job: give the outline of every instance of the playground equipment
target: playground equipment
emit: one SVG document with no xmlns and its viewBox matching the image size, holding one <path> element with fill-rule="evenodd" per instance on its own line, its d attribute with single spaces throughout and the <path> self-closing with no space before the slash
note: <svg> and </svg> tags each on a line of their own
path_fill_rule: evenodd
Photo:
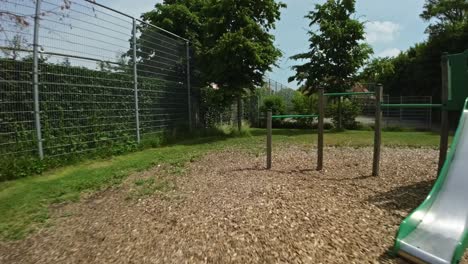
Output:
<svg viewBox="0 0 468 264">
<path fill-rule="evenodd" d="M 468 127 L 468 71 L 468 50 L 463 53 L 451 55 L 444 54 L 442 58 L 442 79 L 441 104 L 384 104 L 382 99 L 383 88 L 380 84 L 375 92 L 363 93 L 324 93 L 323 89 L 319 89 L 318 140 L 317 170 L 322 170 L 323 164 L 323 137 L 324 131 L 323 127 L 325 96 L 375 95 L 376 102 L 373 172 L 374 177 L 379 175 L 381 140 L 382 107 L 397 108 L 441 108 L 441 131 L 439 161 L 439 176 L 431 192 L 424 202 L 401 223 L 395 242 L 394 251 L 401 256 L 415 262 L 426 263 L 446 264 L 459 262 L 468 244 L 468 208 L 465 203 L 468 199 L 468 193 L 465 189 L 468 185 Z M 459 124 L 450 151 L 447 157 L 449 128 L 448 119 L 448 111 L 463 109 Z M 273 117 L 270 110 L 268 113 L 267 168 L 271 169 L 271 149 L 272 137 L 271 121 Z"/>
<path fill-rule="evenodd" d="M 373 169 L 372 174 L 374 176 L 378 176 L 380 171 L 381 146 L 382 114 L 382 107 L 397 108 L 442 108 L 442 127 L 440 150 L 440 168 L 442 167 L 442 163 L 445 159 L 446 152 L 448 147 L 448 116 L 444 107 L 443 109 L 441 104 L 383 104 L 383 89 L 382 85 L 377 85 L 375 92 L 354 92 L 332 93 L 325 93 L 323 88 L 318 89 L 319 99 L 318 105 L 319 111 L 318 115 L 283 115 L 273 116 L 271 111 L 267 111 L 267 169 L 271 169 L 272 165 L 272 119 L 291 118 L 313 118 L 318 117 L 318 133 L 317 156 L 317 170 L 320 171 L 323 169 L 324 127 L 325 105 L 325 97 L 361 96 L 374 96 L 376 108 L 374 139 Z"/>
<path fill-rule="evenodd" d="M 424 202 L 405 219 L 400 226 L 395 242 L 394 251 L 401 256 L 416 262 L 441 263 L 458 263 L 463 255 L 468 243 L 468 209 L 465 202 L 468 198 L 468 193 L 466 189 L 468 182 L 467 174 L 468 170 L 468 99 L 466 99 L 462 108 L 462 113 L 456 133 L 449 153 L 439 173 L 439 176 L 432 190 Z M 451 55 L 444 54 L 442 62 L 443 91 L 442 96 L 446 103 L 444 109 L 459 109 L 460 99 L 468 97 L 468 90 L 466 86 L 468 82 L 468 50 L 463 53 Z M 448 134 L 448 121 L 444 119 L 442 125 L 447 127 L 443 132 Z"/>
<path fill-rule="evenodd" d="M 453 143 L 447 158 L 439 176 L 431 192 L 425 201 L 403 221 L 398 232 L 395 244 L 395 251 L 400 255 L 404 257 L 417 262 L 440 263 L 457 263 L 462 257 L 468 241 L 467 237 L 468 211 L 465 201 L 468 201 L 468 192 L 465 190 L 468 185 L 468 179 L 467 175 L 468 169 L 468 99 L 465 105 Z"/>
</svg>

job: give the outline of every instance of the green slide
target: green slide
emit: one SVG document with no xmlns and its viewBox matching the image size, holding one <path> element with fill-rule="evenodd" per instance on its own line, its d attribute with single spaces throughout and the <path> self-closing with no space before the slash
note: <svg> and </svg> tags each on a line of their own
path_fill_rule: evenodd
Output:
<svg viewBox="0 0 468 264">
<path fill-rule="evenodd" d="M 468 241 L 467 237 L 468 215 L 468 103 L 467 99 L 456 133 L 444 166 L 431 192 L 424 202 L 403 221 L 397 234 L 394 250 L 399 255 L 413 261 L 423 263 L 458 263 L 463 256 Z"/>
</svg>

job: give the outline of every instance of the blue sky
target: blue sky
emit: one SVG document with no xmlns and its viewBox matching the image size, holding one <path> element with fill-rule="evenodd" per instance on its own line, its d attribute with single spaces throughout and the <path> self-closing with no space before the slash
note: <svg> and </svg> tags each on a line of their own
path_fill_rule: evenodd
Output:
<svg viewBox="0 0 468 264">
<path fill-rule="evenodd" d="M 371 44 L 375 52 L 374 56 L 394 56 L 400 51 L 405 50 L 414 44 L 423 41 L 426 37 L 424 33 L 427 23 L 423 21 L 419 18 L 425 0 L 357 0 L 357 12 L 356 16 L 361 20 L 366 22 L 367 41 Z M 325 2 L 322 0 L 281 0 L 289 6 L 282 10 L 282 18 L 277 24 L 277 28 L 274 32 L 276 39 L 276 45 L 283 51 L 284 55 L 282 59 L 277 63 L 279 67 L 274 69 L 272 73 L 269 74 L 270 78 L 274 79 L 293 88 L 297 87 L 296 83 L 287 83 L 288 77 L 294 74 L 290 67 L 297 62 L 287 59 L 293 55 L 307 50 L 308 46 L 308 37 L 306 33 L 308 26 L 308 20 L 304 18 L 308 11 L 313 10 L 314 4 Z M 101 0 L 99 2 L 134 16 L 138 16 L 142 13 L 152 9 L 156 3 L 162 1 L 146 0 L 139 0 L 137 5 L 136 1 L 126 0 L 117 0 L 109 1 Z"/>
</svg>

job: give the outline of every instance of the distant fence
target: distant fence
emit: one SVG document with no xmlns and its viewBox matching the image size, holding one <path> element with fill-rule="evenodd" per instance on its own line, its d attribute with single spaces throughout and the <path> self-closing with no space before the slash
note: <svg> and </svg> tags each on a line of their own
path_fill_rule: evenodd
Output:
<svg viewBox="0 0 468 264">
<path fill-rule="evenodd" d="M 430 130 L 432 127 L 432 116 L 433 110 L 429 108 L 412 108 L 408 109 L 402 108 L 401 109 L 395 108 L 390 108 L 382 107 L 383 118 L 383 122 L 384 126 L 390 127 L 395 126 L 411 128 L 424 129 Z M 400 96 L 396 97 L 388 96 L 384 96 L 383 100 L 385 104 L 433 104 L 432 96 Z"/>
<path fill-rule="evenodd" d="M 29 1 L 1 0 L 0 14 L 0 155 L 27 155 L 43 157 L 51 157 L 91 151 L 118 145 L 124 146 L 140 141 L 149 135 L 161 133 L 181 126 L 191 128 L 189 44 L 185 39 L 120 12 L 86 0 L 43 0 Z"/>
</svg>

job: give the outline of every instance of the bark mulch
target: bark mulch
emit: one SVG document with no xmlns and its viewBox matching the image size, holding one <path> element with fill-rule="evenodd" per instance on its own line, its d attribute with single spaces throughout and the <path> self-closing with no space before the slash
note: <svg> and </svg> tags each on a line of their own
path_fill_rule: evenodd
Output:
<svg viewBox="0 0 468 264">
<path fill-rule="evenodd" d="M 371 177 L 372 148 L 325 148 L 325 172 L 315 172 L 315 151 L 293 146 L 274 150 L 273 170 L 263 170 L 265 158 L 234 150 L 212 153 L 187 165 L 187 170 L 181 175 L 168 174 L 169 167 L 158 166 L 149 171 L 133 175 L 123 185 L 83 198 L 81 202 L 52 207 L 52 225 L 21 241 L 0 243 L 0 263 L 291 263 L 405 263 L 389 256 L 388 251 L 393 244 L 396 231 L 400 223 L 409 212 L 423 201 L 433 185 L 437 163 L 437 151 L 429 149 L 383 149 L 381 177 Z M 152 194 L 141 197 L 137 182 L 165 182 Z"/>
</svg>

